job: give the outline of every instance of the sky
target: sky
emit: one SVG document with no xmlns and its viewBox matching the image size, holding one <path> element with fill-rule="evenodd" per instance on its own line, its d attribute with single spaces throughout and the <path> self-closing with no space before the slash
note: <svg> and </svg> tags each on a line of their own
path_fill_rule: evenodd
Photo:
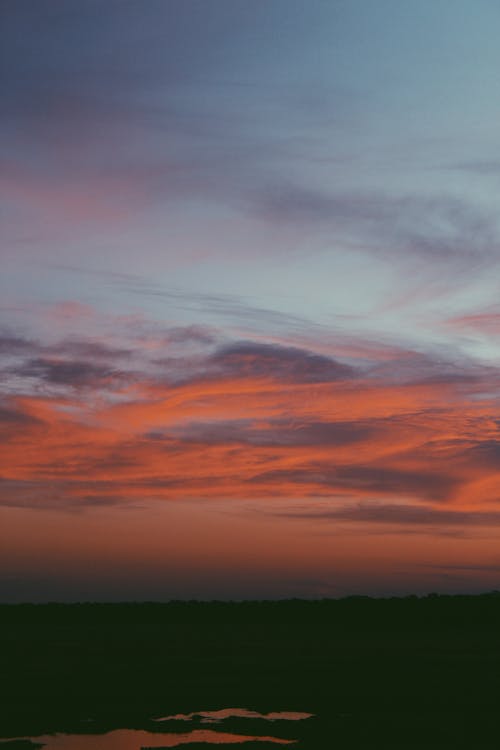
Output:
<svg viewBox="0 0 500 750">
<path fill-rule="evenodd" d="M 500 588 L 500 46 L 500 5 L 491 0 L 150 0 L 3 0 L 0 13 L 2 87 L 0 127 L 0 601 L 235 599 L 478 592 Z"/>
</svg>

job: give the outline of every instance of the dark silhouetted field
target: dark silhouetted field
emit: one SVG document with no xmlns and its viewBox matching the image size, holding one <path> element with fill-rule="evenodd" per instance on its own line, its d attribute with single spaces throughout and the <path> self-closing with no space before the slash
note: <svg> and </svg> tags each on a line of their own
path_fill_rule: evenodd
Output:
<svg viewBox="0 0 500 750">
<path fill-rule="evenodd" d="M 500 747 L 500 594 L 476 596 L 384 599 L 350 598 L 342 600 L 222 603 L 0 605 L 1 638 L 1 737 L 38 736 L 52 731 L 92 733 L 124 727 L 166 730 L 160 723 L 151 723 L 151 718 L 181 712 L 237 707 L 262 711 L 310 711 L 316 717 L 300 722 L 268 722 L 257 719 L 225 719 L 222 730 L 300 739 L 299 748 L 387 748 Z"/>
</svg>

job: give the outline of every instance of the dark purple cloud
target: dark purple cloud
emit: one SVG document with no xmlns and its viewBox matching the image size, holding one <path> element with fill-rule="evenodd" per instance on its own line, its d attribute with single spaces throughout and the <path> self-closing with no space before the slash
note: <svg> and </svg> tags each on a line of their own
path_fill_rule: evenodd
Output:
<svg viewBox="0 0 500 750">
<path fill-rule="evenodd" d="M 491 470 L 500 467 L 500 439 L 488 439 L 476 443 L 462 453 L 462 457 L 468 462 L 474 465 L 478 465 Z"/>
<path fill-rule="evenodd" d="M 111 506 L 137 507 L 133 500 L 127 501 L 123 494 L 109 492 L 110 484 L 103 482 L 87 482 L 67 481 L 57 478 L 47 482 L 42 477 L 33 480 L 15 479 L 0 476 L 0 507 L 23 508 L 42 511 L 47 510 L 78 511 L 87 508 Z"/>
<path fill-rule="evenodd" d="M 434 500 L 445 500 L 449 498 L 452 492 L 460 483 L 456 476 L 452 473 L 421 471 L 413 471 L 381 466 L 349 466 L 337 468 L 335 474 L 340 486 L 361 489 L 371 492 L 397 494 L 403 495 L 408 494 L 416 495 Z"/>
<path fill-rule="evenodd" d="M 97 359 L 102 360 L 128 358 L 132 352 L 130 348 L 117 347 L 94 339 L 71 338 L 62 340 L 54 344 L 46 344 L 14 334 L 6 333 L 0 337 L 0 354 L 6 356 L 23 356 L 32 358 L 39 354 L 46 356 L 63 357 L 70 357 L 82 359 Z"/>
<path fill-rule="evenodd" d="M 258 484 L 289 483 L 309 485 L 338 492 L 344 490 L 361 491 L 366 494 L 412 496 L 434 501 L 444 501 L 450 499 L 455 489 L 460 485 L 460 481 L 452 472 L 436 471 L 413 471 L 384 466 L 342 465 L 336 466 L 333 457 L 330 463 L 318 461 L 305 465 L 301 468 L 286 470 L 279 469 L 256 474 L 250 481 Z"/>
<path fill-rule="evenodd" d="M 38 349 L 39 345 L 32 341 L 23 337 L 10 334 L 0 335 L 0 354 L 3 356 L 21 355 Z"/>
<path fill-rule="evenodd" d="M 22 410 L 8 405 L 6 407 L 0 403 L 0 430 L 4 427 L 24 427 L 43 423 L 37 418 L 36 418 Z"/>
<path fill-rule="evenodd" d="M 206 326 L 198 325 L 190 325 L 186 326 L 179 326 L 169 328 L 165 335 L 165 339 L 167 343 L 183 344 L 187 343 L 208 344 L 212 344 L 216 339 L 213 330 Z"/>
<path fill-rule="evenodd" d="M 299 348 L 249 342 L 240 342 L 220 348 L 209 360 L 211 365 L 215 366 L 220 373 L 236 377 L 268 377 L 285 382 L 310 383 L 317 383 L 350 379 L 355 376 L 355 371 L 352 367 L 338 362 L 332 358 Z"/>
<path fill-rule="evenodd" d="M 327 520 L 384 524 L 438 526 L 500 526 L 500 512 L 446 510 L 438 509 L 432 507 L 401 504 L 360 503 L 350 506 L 343 505 L 339 507 L 321 508 L 306 508 L 271 511 L 264 510 L 264 512 L 293 519 Z"/>
<path fill-rule="evenodd" d="M 118 373 L 111 368 L 104 365 L 95 364 L 82 360 L 55 360 L 43 358 L 37 358 L 29 361 L 15 370 L 16 374 L 26 377 L 32 377 L 53 385 L 59 385 L 77 387 L 87 386 L 88 387 L 97 386 L 105 380 L 118 377 Z"/>
<path fill-rule="evenodd" d="M 93 340 L 73 339 L 66 339 L 56 345 L 44 347 L 44 351 L 48 354 L 59 356 L 72 357 L 81 360 L 104 360 L 127 359 L 133 354 L 133 350 L 130 348 L 117 347 Z"/>
<path fill-rule="evenodd" d="M 241 420 L 208 422 L 194 422 L 175 428 L 163 434 L 159 432 L 154 433 L 155 439 L 169 439 L 173 438 L 210 444 L 240 443 L 258 446 L 335 446 L 354 443 L 365 440 L 373 434 L 374 426 L 369 423 L 357 422 L 302 422 L 278 419 L 269 421 L 263 426 L 252 420 Z"/>
</svg>

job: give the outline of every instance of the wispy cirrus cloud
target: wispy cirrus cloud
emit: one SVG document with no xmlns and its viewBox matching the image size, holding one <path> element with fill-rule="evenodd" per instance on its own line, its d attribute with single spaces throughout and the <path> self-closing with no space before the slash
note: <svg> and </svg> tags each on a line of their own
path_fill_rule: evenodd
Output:
<svg viewBox="0 0 500 750">
<path fill-rule="evenodd" d="M 488 336 L 496 337 L 500 332 L 500 311 L 496 307 L 455 316 L 445 321 L 445 325 L 462 332 L 473 332 Z"/>
<path fill-rule="evenodd" d="M 459 265 L 474 265 L 497 257 L 500 244 L 499 226 L 496 217 L 468 201 L 450 196 L 399 195 L 377 192 L 351 192 L 308 188 L 303 185 L 285 184 L 258 190 L 249 201 L 252 210 L 267 221 L 308 227 L 321 232 L 327 231 L 333 239 L 343 240 L 350 249 L 394 257 L 402 263 L 412 256 L 437 262 L 451 261 Z"/>
<path fill-rule="evenodd" d="M 486 177 L 500 177 L 500 161 L 497 159 L 480 159 L 476 160 L 473 160 L 455 163 L 447 166 L 447 169 L 460 171 Z"/>
</svg>

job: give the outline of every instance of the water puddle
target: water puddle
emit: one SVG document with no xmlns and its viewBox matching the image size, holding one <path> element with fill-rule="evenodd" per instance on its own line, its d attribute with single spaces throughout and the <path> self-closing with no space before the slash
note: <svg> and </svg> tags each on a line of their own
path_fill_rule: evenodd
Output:
<svg viewBox="0 0 500 750">
<path fill-rule="evenodd" d="M 42 745 L 45 750 L 143 750 L 151 748 L 169 748 L 192 743 L 223 744 L 254 742 L 264 742 L 285 745 L 294 744 L 297 740 L 277 737 L 226 732 L 215 729 L 196 728 L 186 732 L 153 732 L 142 730 L 119 729 L 102 734 L 66 734 L 58 733 L 38 736 L 13 738 L 9 740 L 0 738 L 0 743 L 22 740 L 33 743 L 33 747 Z M 297 721 L 309 718 L 313 715 L 305 712 L 282 711 L 265 713 L 239 708 L 229 708 L 225 709 L 200 711 L 185 714 L 174 714 L 152 719 L 156 722 L 191 722 L 195 724 L 217 724 L 226 719 L 257 719 L 271 722 L 282 721 Z M 234 724 L 230 727 L 234 730 Z"/>
<path fill-rule="evenodd" d="M 272 712 L 265 714 L 246 709 L 232 708 L 210 711 L 199 711 L 186 714 L 177 714 L 153 719 L 158 722 L 167 721 L 189 721 L 199 718 L 202 723 L 217 723 L 227 718 L 252 718 L 271 721 L 283 720 L 290 721 L 295 721 L 310 718 L 313 714 L 302 712 L 292 712 L 288 711 Z"/>
<path fill-rule="evenodd" d="M 235 734 L 202 729 L 184 733 L 154 733 L 146 731 L 122 729 L 99 735 L 58 734 L 33 737 L 15 738 L 26 740 L 43 746 L 45 750 L 143 750 L 147 748 L 169 748 L 191 743 L 200 743 L 221 744 L 253 742 L 259 741 L 283 745 L 292 744 L 296 741 L 267 736 L 254 736 Z M 0 740 L 1 744 L 10 740 Z"/>
</svg>

